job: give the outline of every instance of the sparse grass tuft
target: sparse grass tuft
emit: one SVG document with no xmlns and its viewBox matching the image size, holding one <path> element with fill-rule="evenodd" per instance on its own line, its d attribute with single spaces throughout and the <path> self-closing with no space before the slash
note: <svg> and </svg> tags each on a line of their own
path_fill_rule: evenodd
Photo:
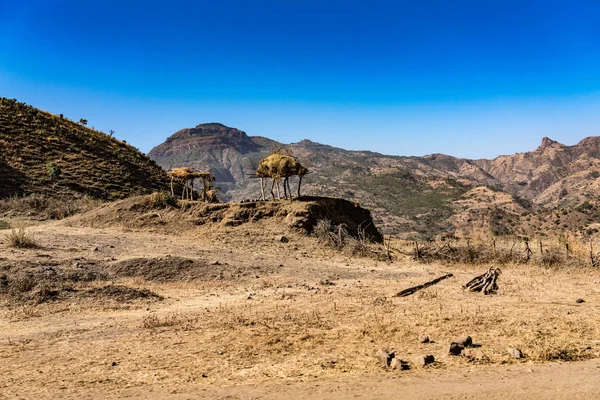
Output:
<svg viewBox="0 0 600 400">
<path fill-rule="evenodd" d="M 194 329 L 195 325 L 198 321 L 198 318 L 181 316 L 177 314 L 166 315 L 166 316 L 162 318 L 156 315 L 150 315 L 144 318 L 142 322 L 142 328 L 147 329 L 154 329 L 164 327 L 178 327 L 184 330 L 190 330 Z"/>
<path fill-rule="evenodd" d="M 12 228 L 10 234 L 6 235 L 7 246 L 15 248 L 38 248 L 39 246 L 38 244 L 32 236 L 26 233 L 25 229 L 22 227 L 17 228 Z"/>
</svg>

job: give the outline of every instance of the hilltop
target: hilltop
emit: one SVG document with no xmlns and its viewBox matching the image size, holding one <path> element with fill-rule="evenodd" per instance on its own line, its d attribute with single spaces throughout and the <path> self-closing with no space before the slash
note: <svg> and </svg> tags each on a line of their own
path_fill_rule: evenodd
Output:
<svg viewBox="0 0 600 400">
<path fill-rule="evenodd" d="M 35 193 L 48 195 L 54 197 L 78 197 L 86 195 L 92 198 L 107 199 L 123 198 L 138 193 L 144 193 L 168 188 L 170 181 L 165 172 L 155 162 L 132 146 L 111 136 L 67 119 L 38 109 L 12 99 L 0 98 L 0 198 Z"/>
<path fill-rule="evenodd" d="M 504 234 L 537 235 L 545 231 L 572 230 L 582 234 L 596 229 L 596 206 L 600 181 L 600 137 L 589 137 L 571 147 L 543 137 L 540 147 L 530 152 L 476 160 L 436 154 L 419 157 L 393 156 L 366 151 L 350 151 L 307 140 L 285 145 L 261 136 L 249 136 L 243 131 L 212 122 L 181 130 L 150 151 L 149 156 L 165 169 L 184 166 L 211 170 L 217 174 L 218 184 L 223 188 L 221 198 L 238 201 L 249 198 L 257 198 L 260 192 L 258 182 L 251 176 L 259 160 L 273 148 L 285 146 L 312 170 L 303 182 L 303 193 L 316 196 L 337 196 L 356 201 L 372 210 L 375 220 L 384 232 L 391 232 L 406 238 L 427 238 L 442 235 Z M 552 225 L 546 222 L 549 218 L 553 219 Z"/>
</svg>

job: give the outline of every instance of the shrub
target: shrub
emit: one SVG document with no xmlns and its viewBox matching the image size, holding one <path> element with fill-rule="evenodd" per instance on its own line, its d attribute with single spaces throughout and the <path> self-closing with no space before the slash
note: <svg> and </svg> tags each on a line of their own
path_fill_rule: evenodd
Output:
<svg viewBox="0 0 600 400">
<path fill-rule="evenodd" d="M 60 177 L 61 173 L 61 169 L 57 164 L 53 162 L 50 162 L 46 164 L 46 169 L 49 176 L 52 180 L 54 180 Z"/>
<path fill-rule="evenodd" d="M 388 252 L 382 248 L 371 243 L 366 237 L 364 230 L 359 225 L 357 237 L 355 237 L 349 234 L 345 224 L 333 225 L 328 219 L 318 220 L 313 230 L 312 235 L 317 238 L 318 242 L 322 243 L 337 250 L 341 251 L 350 256 L 373 257 L 382 260 L 391 260 Z"/>
<path fill-rule="evenodd" d="M 38 246 L 37 242 L 29 235 L 28 235 L 23 227 L 16 228 L 18 229 L 13 228 L 10 234 L 6 235 L 7 244 L 9 247 L 22 248 L 37 248 Z"/>
</svg>

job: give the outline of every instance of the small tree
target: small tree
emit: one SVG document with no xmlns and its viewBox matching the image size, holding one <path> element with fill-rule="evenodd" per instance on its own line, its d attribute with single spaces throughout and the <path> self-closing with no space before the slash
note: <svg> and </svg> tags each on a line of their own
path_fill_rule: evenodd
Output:
<svg viewBox="0 0 600 400">
<path fill-rule="evenodd" d="M 85 124 L 86 126 L 88 122 L 87 119 L 81 118 L 79 122 L 81 124 L 85 126 Z"/>
<path fill-rule="evenodd" d="M 46 164 L 46 169 L 48 174 L 52 181 L 60 177 L 62 171 L 61 170 L 60 166 L 53 162 L 50 162 Z"/>
</svg>

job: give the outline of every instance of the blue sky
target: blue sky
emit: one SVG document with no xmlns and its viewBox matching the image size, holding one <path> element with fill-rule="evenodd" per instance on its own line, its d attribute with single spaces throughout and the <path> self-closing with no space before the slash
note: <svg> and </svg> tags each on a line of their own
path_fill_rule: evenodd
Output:
<svg viewBox="0 0 600 400">
<path fill-rule="evenodd" d="M 431 0 L 417 1 L 258 0 L 184 1 L 0 1 L 0 96 L 13 97 L 35 106 L 77 120 L 82 117 L 99 130 L 116 130 L 116 135 L 147 152 L 177 130 L 204 122 L 217 122 L 288 143 L 308 139 L 350 149 L 367 149 L 389 154 L 420 155 L 439 152 L 475 158 L 532 150 L 545 135 L 570 145 L 587 136 L 600 134 L 600 1 Z"/>
</svg>

